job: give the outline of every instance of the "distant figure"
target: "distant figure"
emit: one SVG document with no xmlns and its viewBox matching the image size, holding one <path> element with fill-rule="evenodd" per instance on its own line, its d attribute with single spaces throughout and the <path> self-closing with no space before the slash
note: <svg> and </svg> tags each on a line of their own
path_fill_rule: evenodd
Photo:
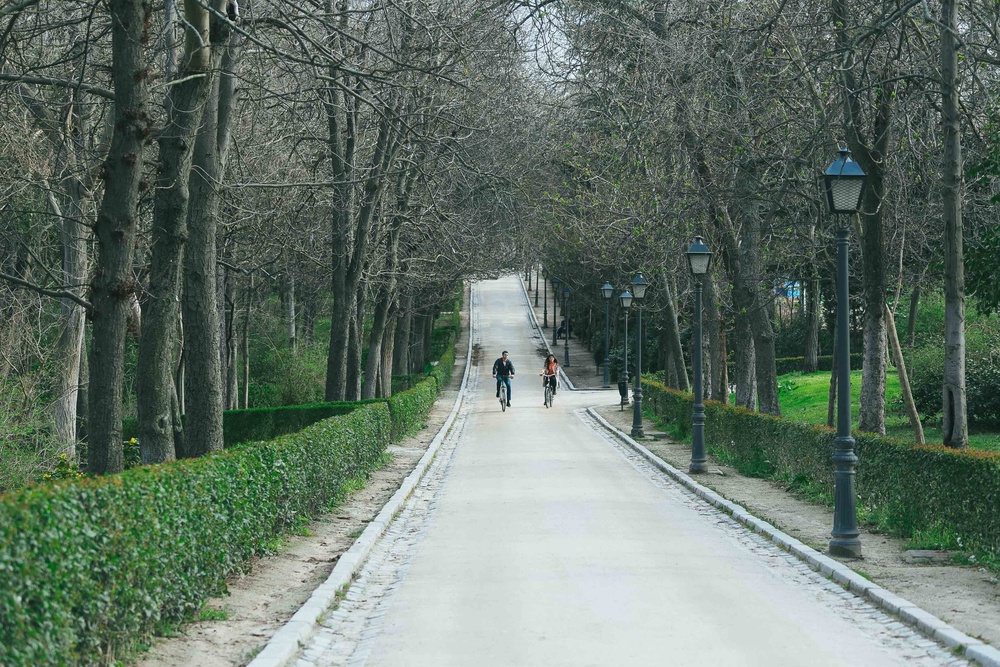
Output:
<svg viewBox="0 0 1000 667">
<path fill-rule="evenodd" d="M 571 323 L 568 328 L 566 318 L 563 318 L 560 323 L 556 333 L 555 339 L 558 341 L 561 337 L 568 337 L 569 334 L 571 334 Z"/>
</svg>

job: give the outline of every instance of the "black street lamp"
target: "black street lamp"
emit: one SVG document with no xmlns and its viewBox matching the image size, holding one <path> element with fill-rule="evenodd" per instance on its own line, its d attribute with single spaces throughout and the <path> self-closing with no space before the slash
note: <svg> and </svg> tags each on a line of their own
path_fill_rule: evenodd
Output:
<svg viewBox="0 0 1000 667">
<path fill-rule="evenodd" d="M 628 404 L 628 385 L 630 380 L 629 376 L 628 355 L 628 316 L 633 300 L 633 296 L 627 289 L 619 297 L 621 307 L 622 306 L 624 317 L 624 339 L 623 366 L 621 375 L 618 382 L 619 391 L 621 396 L 621 406 L 622 408 Z"/>
<path fill-rule="evenodd" d="M 609 355 L 610 333 L 610 303 L 613 296 L 614 288 L 607 281 L 600 289 L 603 298 L 606 304 L 606 335 L 605 346 L 604 365 L 603 388 L 610 388 L 610 375 L 609 366 L 610 362 Z"/>
<path fill-rule="evenodd" d="M 637 333 L 635 387 L 633 397 L 633 423 L 631 431 L 632 437 L 645 437 L 642 421 L 642 399 L 641 376 L 642 352 L 643 343 L 642 334 L 642 302 L 649 284 L 640 271 L 631 281 L 632 294 L 637 307 Z"/>
<path fill-rule="evenodd" d="M 571 289 L 567 286 L 564 286 L 563 291 L 563 295 L 564 299 L 563 304 L 563 318 L 565 323 L 564 338 L 564 367 L 570 367 L 569 346 L 570 318 L 568 310 L 568 303 Z"/>
<path fill-rule="evenodd" d="M 539 265 L 536 264 L 534 268 L 535 268 L 535 280 L 534 303 L 534 307 L 537 308 L 538 304 L 538 298 L 539 286 L 541 285 L 539 271 Z"/>
<path fill-rule="evenodd" d="M 694 401 L 692 417 L 692 451 L 689 473 L 700 473 L 707 472 L 707 462 L 704 439 L 704 426 L 706 418 L 703 400 L 703 371 L 702 356 L 703 344 L 702 321 L 702 298 L 703 280 L 709 269 L 712 253 L 703 242 L 702 237 L 696 236 L 694 242 L 685 253 L 695 282 L 695 302 L 694 335 L 692 349 L 692 363 L 694 374 Z"/>
<path fill-rule="evenodd" d="M 543 295 L 543 331 L 548 325 L 547 296 L 547 287 L 544 281 L 541 283 Z M 547 280 L 548 276 L 548 271 L 543 269 L 543 275 Z M 536 307 L 537 305 L 537 290 L 536 292 Z M 544 330 L 542 334 L 544 338 Z"/>
<path fill-rule="evenodd" d="M 861 544 L 857 527 L 854 483 L 856 466 L 858 459 L 854 451 L 855 441 L 851 435 L 851 411 L 848 279 L 850 215 L 859 212 L 865 189 L 867 176 L 858 164 L 850 158 L 850 152 L 842 147 L 839 156 L 824 173 L 824 186 L 830 213 L 843 216 L 837 232 L 837 302 L 836 351 L 838 367 L 838 415 L 833 460 L 835 467 L 835 506 L 834 525 L 828 551 L 835 556 L 861 557 Z"/>
<path fill-rule="evenodd" d="M 551 280 L 553 287 L 553 319 L 552 323 L 553 329 L 553 340 L 552 345 L 557 346 L 557 308 L 559 296 L 559 292 L 560 280 L 553 276 Z"/>
</svg>

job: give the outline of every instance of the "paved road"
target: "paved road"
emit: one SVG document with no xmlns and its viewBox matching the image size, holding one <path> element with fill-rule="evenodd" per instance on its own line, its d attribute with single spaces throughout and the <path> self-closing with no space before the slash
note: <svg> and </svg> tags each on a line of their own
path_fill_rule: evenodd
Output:
<svg viewBox="0 0 1000 667">
<path fill-rule="evenodd" d="M 530 665 L 955 665 L 967 663 L 825 579 L 674 484 L 589 423 L 579 407 L 617 400 L 614 392 L 560 392 L 551 411 L 543 407 L 538 370 L 542 363 L 516 278 L 479 283 L 473 290 L 473 339 L 482 349 L 470 378 L 471 396 L 422 484 L 374 552 L 338 609 L 330 611 L 297 665 L 443 666 Z M 500 412 L 489 370 L 502 349 L 508 349 L 517 370 L 512 409 Z"/>
</svg>

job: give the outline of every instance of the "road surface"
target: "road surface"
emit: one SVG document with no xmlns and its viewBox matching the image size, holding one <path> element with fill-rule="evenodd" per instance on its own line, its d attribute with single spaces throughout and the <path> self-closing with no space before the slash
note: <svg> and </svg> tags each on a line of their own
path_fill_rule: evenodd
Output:
<svg viewBox="0 0 1000 667">
<path fill-rule="evenodd" d="M 617 402 L 617 391 L 560 391 L 551 410 L 542 405 L 540 340 L 530 326 L 523 294 L 516 277 L 476 284 L 472 290 L 473 360 L 467 398 L 452 431 L 417 491 L 401 512 L 338 607 L 328 613 L 295 665 L 448 666 L 577 665 L 865 665 L 962 665 L 968 663 L 825 578 L 676 485 L 596 426 L 581 410 L 586 406 Z M 512 407 L 501 413 L 490 372 L 494 360 L 506 348 L 515 366 Z"/>
</svg>

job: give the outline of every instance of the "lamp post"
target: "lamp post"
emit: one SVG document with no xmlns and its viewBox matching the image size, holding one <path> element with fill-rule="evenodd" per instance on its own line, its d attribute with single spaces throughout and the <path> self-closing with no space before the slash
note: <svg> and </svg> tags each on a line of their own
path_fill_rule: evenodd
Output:
<svg viewBox="0 0 1000 667">
<path fill-rule="evenodd" d="M 534 307 L 537 308 L 538 304 L 538 296 L 539 288 L 540 284 L 539 265 L 535 264 L 535 280 L 534 303 Z"/>
<path fill-rule="evenodd" d="M 692 363 L 694 374 L 694 401 L 692 417 L 692 451 L 689 473 L 698 473 L 707 472 L 707 461 L 704 440 L 704 426 L 706 418 L 703 400 L 703 372 L 702 355 L 703 343 L 702 320 L 702 298 L 703 280 L 709 269 L 712 253 L 703 242 L 702 237 L 696 236 L 694 242 L 686 252 L 687 258 L 691 272 L 695 280 L 695 302 L 694 335 L 692 350 Z"/>
<path fill-rule="evenodd" d="M 568 303 L 571 290 L 568 286 L 564 286 L 563 291 L 563 295 L 564 299 L 563 304 L 563 314 L 565 323 L 564 340 L 564 360 L 563 367 L 570 367 L 569 347 L 568 340 L 569 340 L 570 324 L 570 319 L 568 311 Z"/>
<path fill-rule="evenodd" d="M 621 307 L 622 306 L 624 317 L 624 346 L 622 374 L 618 382 L 621 399 L 621 406 L 624 407 L 628 402 L 628 385 L 630 380 L 628 366 L 628 317 L 630 308 L 633 301 L 633 296 L 627 289 L 619 297 Z"/>
<path fill-rule="evenodd" d="M 547 328 L 548 324 L 547 297 L 547 285 L 543 280 L 542 284 L 543 300 L 543 329 Z M 547 279 L 548 277 L 548 270 L 543 270 L 543 277 Z M 537 290 L 536 292 L 536 307 L 537 305 Z M 542 334 L 544 338 L 544 330 Z"/>
<path fill-rule="evenodd" d="M 553 328 L 553 346 L 557 345 L 557 302 L 558 304 L 560 282 L 558 278 L 554 277 L 552 278 L 553 292 L 553 320 L 552 324 Z"/>
<path fill-rule="evenodd" d="M 835 468 L 835 504 L 834 525 L 828 551 L 835 556 L 861 557 L 861 545 L 857 526 L 854 483 L 857 458 L 854 449 L 855 441 L 851 435 L 851 408 L 849 334 L 849 297 L 848 280 L 850 215 L 857 213 L 861 206 L 867 178 L 860 166 L 850 158 L 850 152 L 842 147 L 839 156 L 824 173 L 824 187 L 830 213 L 843 216 L 837 232 L 837 301 L 836 352 L 838 360 L 838 415 L 833 460 Z"/>
<path fill-rule="evenodd" d="M 642 421 L 642 400 L 641 377 L 642 349 L 643 345 L 642 334 L 642 303 L 648 283 L 640 271 L 631 281 L 632 294 L 637 306 L 637 322 L 636 333 L 637 337 L 636 352 L 636 364 L 635 385 L 633 403 L 633 422 L 631 432 L 632 437 L 645 437 Z"/>
<path fill-rule="evenodd" d="M 529 265 L 526 270 L 527 276 L 527 283 L 528 283 L 527 287 L 528 291 L 531 291 L 532 287 L 532 273 L 530 265 Z"/>
<path fill-rule="evenodd" d="M 613 296 L 614 288 L 607 281 L 600 289 L 603 298 L 606 304 L 606 333 L 604 363 L 603 388 L 610 388 L 610 373 L 609 368 L 610 360 L 609 356 L 610 334 L 610 303 Z"/>
</svg>

